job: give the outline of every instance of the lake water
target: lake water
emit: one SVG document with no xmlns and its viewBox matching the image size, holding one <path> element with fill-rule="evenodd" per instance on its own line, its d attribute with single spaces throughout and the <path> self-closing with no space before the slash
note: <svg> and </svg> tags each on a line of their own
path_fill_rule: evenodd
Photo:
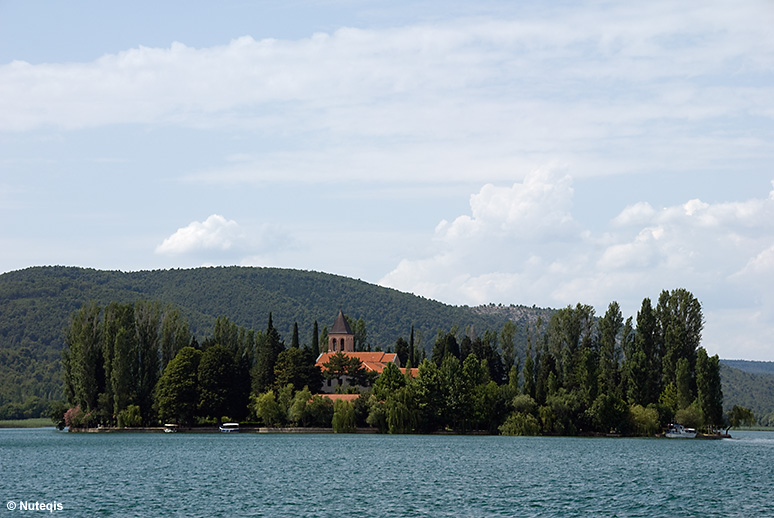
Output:
<svg viewBox="0 0 774 518">
<path fill-rule="evenodd" d="M 256 516 L 279 517 L 479 517 L 502 516 L 547 517 L 685 517 L 774 516 L 774 434 L 763 432 L 735 432 L 735 440 L 707 441 L 686 440 L 526 437 L 335 435 L 199 434 L 69 434 L 47 429 L 31 430 L 0 430 L 0 498 L 8 504 L 2 512 L 6 516 L 30 515 L 18 506 L 50 504 L 56 516 Z M 49 515 L 48 511 L 36 511 L 33 515 Z"/>
</svg>

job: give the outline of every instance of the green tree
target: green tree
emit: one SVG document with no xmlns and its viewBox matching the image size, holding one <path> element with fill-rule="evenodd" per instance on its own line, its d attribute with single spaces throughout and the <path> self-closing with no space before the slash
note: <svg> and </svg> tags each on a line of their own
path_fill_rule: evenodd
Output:
<svg viewBox="0 0 774 518">
<path fill-rule="evenodd" d="M 191 339 L 191 334 L 187 322 L 184 321 L 179 310 L 167 307 L 162 318 L 160 343 L 161 351 L 161 370 L 163 371 L 167 365 L 177 354 L 183 348 L 189 346 Z"/>
<path fill-rule="evenodd" d="M 129 405 L 119 413 L 117 419 L 118 427 L 122 428 L 127 427 L 140 427 L 143 423 L 143 418 L 141 414 L 141 408 L 137 405 Z"/>
<path fill-rule="evenodd" d="M 274 392 L 270 390 L 255 397 L 253 405 L 253 413 L 268 427 L 277 427 L 283 425 L 283 413 L 279 404 L 276 400 Z"/>
<path fill-rule="evenodd" d="M 312 394 L 308 387 L 305 387 L 295 393 L 288 412 L 288 417 L 291 423 L 297 426 L 309 426 L 309 421 L 307 411 L 307 406 L 312 398 Z"/>
<path fill-rule="evenodd" d="M 660 348 L 658 344 L 659 336 L 657 317 L 653 309 L 649 298 L 644 298 L 637 316 L 637 330 L 634 339 L 634 346 L 643 353 L 638 367 L 642 371 L 635 374 L 640 381 L 640 397 L 639 402 L 646 405 L 657 401 L 662 389 L 662 381 L 661 377 L 662 363 Z"/>
<path fill-rule="evenodd" d="M 502 358 L 506 370 L 509 370 L 514 365 L 516 357 L 515 344 L 515 337 L 517 329 L 516 324 L 509 320 L 503 325 L 500 334 L 500 341 L 502 352 Z"/>
<path fill-rule="evenodd" d="M 323 364 L 323 378 L 331 380 L 337 380 L 338 386 L 342 386 L 344 378 L 347 377 L 351 385 L 357 385 L 364 386 L 370 384 L 370 379 L 368 374 L 365 370 L 360 359 L 354 356 L 350 356 L 345 354 L 338 350 L 336 353 L 332 354 L 327 362 Z"/>
<path fill-rule="evenodd" d="M 684 289 L 678 289 L 670 292 L 665 291 L 661 293 L 656 311 L 660 332 L 663 353 L 662 362 L 662 381 L 664 385 L 670 382 L 678 382 L 676 373 L 679 359 L 683 358 L 688 361 L 688 372 L 695 373 L 696 351 L 700 344 L 704 321 L 700 302 L 690 292 Z M 695 379 L 691 380 L 690 392 L 695 393 Z"/>
<path fill-rule="evenodd" d="M 299 347 L 299 331 L 297 322 L 294 322 L 293 330 L 290 347 L 298 349 Z"/>
<path fill-rule="evenodd" d="M 104 313 L 104 321 L 102 337 L 102 341 L 105 381 L 105 392 L 99 396 L 101 410 L 107 417 L 106 421 L 114 424 L 117 413 L 115 406 L 116 399 L 112 381 L 114 368 L 117 364 L 115 357 L 116 336 L 120 330 L 127 328 L 133 329 L 133 306 L 112 302 L 106 306 Z M 120 410 L 126 407 L 125 403 Z"/>
<path fill-rule="evenodd" d="M 734 405 L 729 414 L 729 421 L 730 427 L 737 428 L 741 426 L 753 426 L 755 423 L 755 418 L 752 411 L 748 408 Z"/>
<path fill-rule="evenodd" d="M 318 323 L 316 319 L 313 325 L 312 338 L 312 342 L 311 349 L 315 359 L 319 356 L 320 352 L 319 341 L 319 336 Z"/>
<path fill-rule="evenodd" d="M 675 412 L 675 421 L 687 427 L 694 428 L 698 428 L 702 427 L 704 423 L 702 413 L 696 401 L 690 405 Z"/>
<path fill-rule="evenodd" d="M 387 429 L 391 434 L 404 433 L 410 433 L 416 431 L 418 425 L 419 415 L 415 394 L 414 396 L 411 385 L 404 385 L 390 393 L 384 405 L 384 411 L 386 419 Z"/>
<path fill-rule="evenodd" d="M 406 385 L 406 378 L 395 363 L 390 362 L 385 367 L 380 375 L 373 384 L 373 392 L 376 397 L 381 400 L 386 400 L 389 396 L 391 394 Z"/>
<path fill-rule="evenodd" d="M 623 325 L 623 319 L 619 305 L 616 301 L 609 304 L 608 309 L 604 316 L 598 321 L 599 333 L 599 346 L 600 350 L 599 361 L 599 391 L 611 394 L 618 391 L 620 384 L 620 374 L 619 370 L 620 352 L 617 341 L 620 332 Z"/>
<path fill-rule="evenodd" d="M 396 342 L 395 347 L 395 352 L 398 356 L 401 365 L 405 366 L 411 361 L 410 354 L 409 345 L 403 337 L 399 337 Z"/>
<path fill-rule="evenodd" d="M 110 379 L 114 401 L 114 412 L 116 416 L 135 400 L 136 389 L 135 382 L 136 363 L 137 355 L 133 322 L 130 328 L 123 327 L 119 328 L 115 336 L 114 345 L 114 359 Z"/>
<path fill-rule="evenodd" d="M 134 377 L 136 385 L 136 401 L 141 411 L 144 423 L 150 424 L 154 421 L 153 408 L 153 394 L 160 375 L 160 338 L 161 306 L 158 302 L 141 301 L 136 303 L 134 309 L 137 357 L 136 364 L 137 368 Z"/>
<path fill-rule="evenodd" d="M 257 393 L 263 393 L 274 385 L 274 370 L 278 355 L 284 350 L 284 345 L 277 330 L 273 324 L 272 314 L 270 313 L 266 332 L 260 338 L 257 348 L 256 359 L 252 374 L 253 382 L 253 391 Z"/>
<path fill-rule="evenodd" d="M 629 406 L 616 393 L 601 393 L 595 400 L 589 410 L 592 417 L 593 424 L 597 431 L 604 433 L 621 433 L 625 431 L 629 422 Z"/>
<path fill-rule="evenodd" d="M 455 336 L 453 332 L 444 333 L 440 331 L 439 332 L 432 350 L 431 359 L 436 365 L 440 367 L 443 360 L 447 355 L 451 355 L 459 360 L 460 356 L 460 349 Z"/>
<path fill-rule="evenodd" d="M 230 351 L 222 346 L 216 345 L 207 349 L 202 355 L 198 370 L 198 382 L 200 390 L 199 411 L 201 415 L 215 418 L 220 422 L 221 417 L 230 414 L 232 410 L 233 386 L 233 380 L 235 369 L 234 359 Z"/>
<path fill-rule="evenodd" d="M 302 349 L 292 347 L 279 353 L 274 371 L 276 388 L 282 387 L 291 384 L 298 390 L 306 386 L 318 390 L 321 383 L 321 374 L 320 369 L 313 363 L 311 350 L 306 346 Z"/>
<path fill-rule="evenodd" d="M 499 428 L 501 435 L 516 436 L 535 436 L 540 434 L 540 423 L 534 415 L 517 412 L 513 412 Z"/>
<path fill-rule="evenodd" d="M 62 360 L 64 371 L 65 393 L 69 402 L 74 405 L 79 405 L 86 414 L 97 408 L 98 395 L 105 389 L 102 337 L 101 309 L 94 301 L 80 308 L 75 314 L 70 325 L 65 332 L 65 347 Z"/>
<path fill-rule="evenodd" d="M 528 343 L 525 357 L 524 368 L 522 372 L 523 380 L 522 390 L 523 394 L 527 395 L 533 398 L 535 397 L 535 380 L 534 363 L 532 353 L 531 339 Z"/>
<path fill-rule="evenodd" d="M 175 357 L 167 365 L 157 385 L 155 399 L 161 421 L 192 425 L 194 421 L 199 401 L 198 380 L 199 365 L 202 357 L 202 352 L 191 347 L 185 347 L 179 351 Z"/>
<path fill-rule="evenodd" d="M 659 419 L 659 412 L 654 408 L 650 407 L 646 408 L 641 405 L 633 405 L 630 409 L 629 413 L 630 417 L 631 425 L 637 435 L 644 436 L 654 436 L 658 431 L 660 426 Z"/>
<path fill-rule="evenodd" d="M 329 339 L 327 326 L 325 324 L 322 329 L 321 335 L 320 338 L 320 352 L 328 352 L 328 343 Z"/>
<path fill-rule="evenodd" d="M 697 401 L 703 415 L 705 425 L 715 428 L 720 428 L 723 424 L 723 398 L 722 385 L 720 373 L 719 357 L 716 355 L 709 357 L 706 351 L 703 347 L 699 347 L 697 351 L 696 373 L 697 391 Z"/>
<path fill-rule="evenodd" d="M 333 433 L 352 433 L 355 429 L 355 412 L 352 404 L 347 401 L 342 400 L 338 400 L 334 402 L 332 421 Z"/>
<path fill-rule="evenodd" d="M 415 381 L 417 403 L 419 412 L 419 422 L 418 427 L 420 431 L 427 432 L 431 432 L 437 430 L 442 424 L 443 395 L 441 391 L 440 373 L 437 364 L 426 358 L 419 364 L 417 377 Z"/>
<path fill-rule="evenodd" d="M 690 369 L 689 359 L 685 358 L 679 358 L 677 361 L 675 370 L 676 386 L 678 398 L 678 409 L 683 409 L 689 406 L 695 398 L 691 389 L 693 384 L 693 373 Z"/>
<path fill-rule="evenodd" d="M 360 318 L 351 326 L 354 334 L 354 345 L 355 351 L 363 351 L 370 350 L 368 343 L 368 335 L 365 322 L 362 318 Z"/>
<path fill-rule="evenodd" d="M 664 388 L 659 398 L 659 405 L 663 406 L 667 411 L 670 418 L 680 409 L 678 392 L 674 383 L 669 383 Z"/>
</svg>

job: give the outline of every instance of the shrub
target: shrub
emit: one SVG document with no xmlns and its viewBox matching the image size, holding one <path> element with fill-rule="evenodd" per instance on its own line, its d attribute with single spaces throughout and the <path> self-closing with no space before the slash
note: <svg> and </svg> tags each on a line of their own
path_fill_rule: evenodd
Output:
<svg viewBox="0 0 774 518">
<path fill-rule="evenodd" d="M 332 425 L 334 433 L 352 433 L 355 429 L 355 415 L 353 405 L 346 401 L 338 400 L 334 404 L 334 410 L 332 418 Z"/>
<path fill-rule="evenodd" d="M 130 427 L 138 427 L 142 425 L 142 418 L 139 405 L 129 405 L 117 415 L 117 420 L 119 428 Z"/>
<path fill-rule="evenodd" d="M 502 435 L 517 436 L 535 436 L 540 434 L 540 424 L 536 418 L 531 414 L 519 412 L 513 412 L 506 420 L 504 424 L 499 427 L 499 430 Z"/>
<path fill-rule="evenodd" d="M 675 413 L 675 421 L 687 427 L 699 429 L 703 424 L 703 419 L 702 414 L 697 402 L 695 400 L 691 405 L 683 409 L 679 410 Z"/>
<path fill-rule="evenodd" d="M 641 405 L 634 405 L 630 407 L 630 418 L 632 427 L 637 435 L 646 436 L 651 436 L 656 434 L 660 427 L 659 414 L 657 409 L 652 407 L 645 408 Z"/>
<path fill-rule="evenodd" d="M 273 391 L 270 390 L 254 398 L 253 406 L 253 410 L 256 416 L 267 426 L 282 426 L 284 419 L 283 413 L 281 411 L 280 406 L 277 402 Z"/>
<path fill-rule="evenodd" d="M 66 426 L 70 428 L 75 428 L 83 426 L 83 418 L 84 414 L 82 410 L 79 405 L 69 409 L 65 412 L 64 417 L 64 421 Z"/>
</svg>

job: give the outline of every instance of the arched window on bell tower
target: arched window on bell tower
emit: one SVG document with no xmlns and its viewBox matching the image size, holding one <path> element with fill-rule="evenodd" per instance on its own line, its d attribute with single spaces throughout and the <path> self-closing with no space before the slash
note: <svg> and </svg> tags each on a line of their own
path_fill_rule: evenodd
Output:
<svg viewBox="0 0 774 518">
<path fill-rule="evenodd" d="M 345 353 L 350 352 L 354 352 L 354 335 L 341 310 L 339 310 L 336 320 L 329 332 L 329 350 L 332 352 L 341 352 Z"/>
</svg>

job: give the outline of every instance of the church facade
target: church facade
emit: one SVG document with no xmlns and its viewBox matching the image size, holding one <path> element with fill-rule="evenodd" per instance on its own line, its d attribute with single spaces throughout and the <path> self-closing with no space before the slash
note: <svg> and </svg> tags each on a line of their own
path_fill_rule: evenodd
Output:
<svg viewBox="0 0 774 518">
<path fill-rule="evenodd" d="M 354 335 L 342 311 L 340 310 L 333 325 L 328 334 L 328 351 L 320 354 L 316 361 L 316 365 L 325 372 L 325 366 L 334 354 L 342 353 L 350 357 L 356 357 L 361 361 L 364 369 L 380 374 L 389 363 L 394 363 L 400 368 L 400 361 L 397 354 L 381 352 L 355 352 L 354 347 Z M 322 393 L 335 393 L 340 387 L 344 389 L 350 386 L 349 380 L 345 377 L 339 380 L 326 380 L 323 384 Z"/>
</svg>

